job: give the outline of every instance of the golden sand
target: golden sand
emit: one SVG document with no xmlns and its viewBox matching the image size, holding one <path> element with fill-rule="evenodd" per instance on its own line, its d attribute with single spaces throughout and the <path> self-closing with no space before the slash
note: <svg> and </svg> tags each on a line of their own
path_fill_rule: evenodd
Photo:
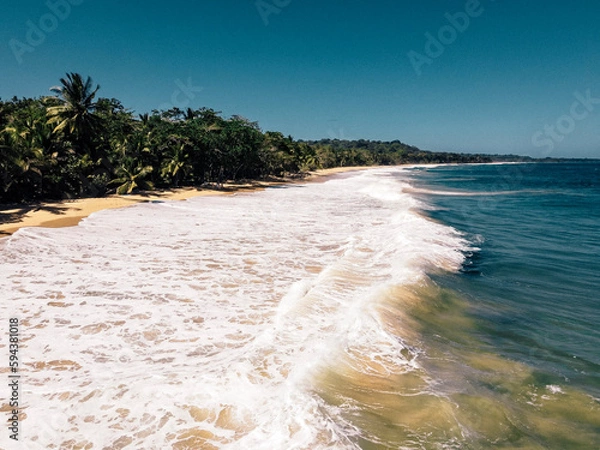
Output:
<svg viewBox="0 0 600 450">
<path fill-rule="evenodd" d="M 262 189 L 266 187 L 296 181 L 291 179 L 282 179 L 275 181 L 266 181 L 243 183 L 226 183 L 220 189 L 204 188 L 181 188 L 130 195 L 116 195 L 100 198 L 89 198 L 48 202 L 32 205 L 25 205 L 3 207 L 0 204 L 0 237 L 10 235 L 24 227 L 39 227 L 54 228 L 75 226 L 84 218 L 97 211 L 126 207 L 138 203 L 156 200 L 186 200 L 193 197 L 211 195 L 225 195 L 243 191 L 249 191 Z M 303 181 L 325 180 L 324 177 L 344 172 L 362 169 L 367 167 L 339 167 L 311 172 Z"/>
</svg>

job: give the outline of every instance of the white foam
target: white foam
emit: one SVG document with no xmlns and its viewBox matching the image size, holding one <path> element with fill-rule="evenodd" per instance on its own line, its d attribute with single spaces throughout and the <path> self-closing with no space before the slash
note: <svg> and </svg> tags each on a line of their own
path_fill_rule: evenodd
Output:
<svg viewBox="0 0 600 450">
<path fill-rule="evenodd" d="M 132 448 L 169 448 L 175 443 L 202 436 L 217 448 L 356 448 L 352 436 L 359 432 L 339 418 L 339 413 L 314 393 L 311 383 L 316 373 L 341 354 L 356 358 L 356 365 L 370 358 L 392 374 L 418 368 L 418 359 L 405 360 L 401 352 L 404 346 L 401 336 L 391 336 L 381 325 L 376 310 L 379 293 L 387 286 L 418 281 L 429 270 L 458 270 L 467 244 L 455 230 L 417 215 L 418 202 L 408 194 L 399 168 L 369 170 L 319 184 L 298 185 L 230 197 L 199 197 L 186 202 L 146 204 L 94 214 L 72 229 L 22 229 L 0 245 L 2 263 L 0 287 L 6 298 L 1 307 L 4 324 L 13 315 L 21 318 L 24 411 L 23 436 L 30 450 L 69 441 L 94 443 L 94 449 L 130 439 Z"/>
<path fill-rule="evenodd" d="M 551 394 L 564 394 L 564 392 L 560 386 L 554 385 L 547 385 L 546 388 Z"/>
</svg>

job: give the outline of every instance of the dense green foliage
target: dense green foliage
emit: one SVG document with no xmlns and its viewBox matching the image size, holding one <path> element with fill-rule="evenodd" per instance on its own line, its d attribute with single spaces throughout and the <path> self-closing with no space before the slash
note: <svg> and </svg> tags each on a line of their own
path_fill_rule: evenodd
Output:
<svg viewBox="0 0 600 450">
<path fill-rule="evenodd" d="M 334 139 L 335 140 L 326 139 L 318 141 L 309 141 L 305 143 L 314 148 L 321 161 L 329 167 L 340 166 L 365 165 L 394 165 L 410 163 L 477 163 L 492 162 L 492 158 L 486 155 L 478 155 L 425 151 L 413 146 L 405 144 L 397 140 L 389 142 L 362 140 L 351 141 Z"/>
<path fill-rule="evenodd" d="M 183 186 L 200 186 L 206 183 L 221 183 L 227 180 L 260 179 L 271 176 L 284 176 L 322 168 L 359 165 L 387 165 L 411 162 L 486 162 L 491 159 L 485 156 L 426 152 L 399 142 L 325 140 L 313 142 L 296 141 L 278 132 L 263 132 L 256 123 L 239 116 L 224 119 L 218 112 L 208 108 L 182 110 L 178 108 L 135 116 L 116 99 L 96 98 L 99 86 L 94 86 L 90 77 L 84 80 L 79 74 L 71 73 L 61 80 L 61 85 L 52 89 L 55 95 L 43 98 L 0 101 L 0 202 L 4 203 L 42 199 L 105 195 L 110 192 L 130 193 L 137 189 L 165 188 Z"/>
</svg>

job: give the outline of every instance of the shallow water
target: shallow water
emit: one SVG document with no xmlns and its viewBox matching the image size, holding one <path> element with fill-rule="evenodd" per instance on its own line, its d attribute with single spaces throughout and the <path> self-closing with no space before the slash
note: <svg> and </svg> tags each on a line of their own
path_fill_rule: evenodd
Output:
<svg viewBox="0 0 600 450">
<path fill-rule="evenodd" d="M 485 242 L 473 238 L 473 231 L 443 224 L 430 194 L 411 192 L 416 188 L 428 190 L 426 174 L 392 168 L 350 173 L 320 184 L 295 185 L 229 197 L 201 197 L 184 202 L 144 204 L 93 214 L 77 227 L 60 229 L 24 229 L 0 241 L 2 320 L 17 316 L 21 320 L 22 357 L 23 448 L 196 448 L 240 449 L 529 448 L 592 448 L 600 433 L 600 403 L 583 384 L 560 383 L 526 358 L 515 358 L 489 337 L 486 310 L 465 286 L 471 286 L 474 277 L 463 272 Z M 7 433 L 0 433 L 0 444 L 9 448 Z"/>
</svg>

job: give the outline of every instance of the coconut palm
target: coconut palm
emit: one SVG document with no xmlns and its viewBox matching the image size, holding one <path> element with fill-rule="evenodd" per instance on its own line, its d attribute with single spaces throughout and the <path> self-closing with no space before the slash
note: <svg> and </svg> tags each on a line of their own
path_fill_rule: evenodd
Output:
<svg viewBox="0 0 600 450">
<path fill-rule="evenodd" d="M 111 185 L 118 185 L 115 192 L 120 195 L 127 194 L 131 194 L 135 189 L 150 190 L 154 188 L 153 184 L 145 179 L 149 175 L 153 172 L 153 166 L 148 166 L 142 167 L 135 164 L 135 163 L 132 159 L 117 169 L 116 174 L 118 177 L 110 182 Z"/>
<path fill-rule="evenodd" d="M 312 147 L 306 144 L 295 144 L 299 146 L 300 170 L 305 172 L 315 170 L 321 168 L 321 163 L 317 154 L 314 147 Z"/>
<path fill-rule="evenodd" d="M 167 180 L 176 187 L 179 187 L 181 182 L 185 180 L 188 175 L 193 171 L 193 167 L 190 162 L 189 147 L 189 143 L 185 142 L 176 143 L 165 156 L 161 172 L 162 177 Z"/>
<path fill-rule="evenodd" d="M 43 183 L 46 173 L 56 166 L 59 153 L 58 148 L 53 140 L 52 129 L 47 123 L 44 108 L 39 102 L 24 100 L 19 104 L 19 109 L 9 119 L 9 123 L 2 131 L 2 141 L 0 148 L 5 157 L 2 165 L 5 170 L 3 181 L 6 191 L 12 186 L 14 195 L 19 196 L 32 197 L 45 194 Z"/>
<path fill-rule="evenodd" d="M 100 86 L 93 87 L 93 80 L 89 77 L 84 81 L 81 75 L 77 73 L 68 73 L 65 78 L 60 79 L 62 86 L 56 86 L 50 89 L 58 96 L 48 100 L 48 105 L 47 111 L 49 122 L 55 125 L 54 132 L 61 133 L 76 146 L 75 151 L 81 154 L 89 153 L 94 160 L 97 155 L 91 145 L 93 134 L 98 131 L 101 124 L 101 118 L 95 113 L 97 105 L 94 100 Z"/>
</svg>

